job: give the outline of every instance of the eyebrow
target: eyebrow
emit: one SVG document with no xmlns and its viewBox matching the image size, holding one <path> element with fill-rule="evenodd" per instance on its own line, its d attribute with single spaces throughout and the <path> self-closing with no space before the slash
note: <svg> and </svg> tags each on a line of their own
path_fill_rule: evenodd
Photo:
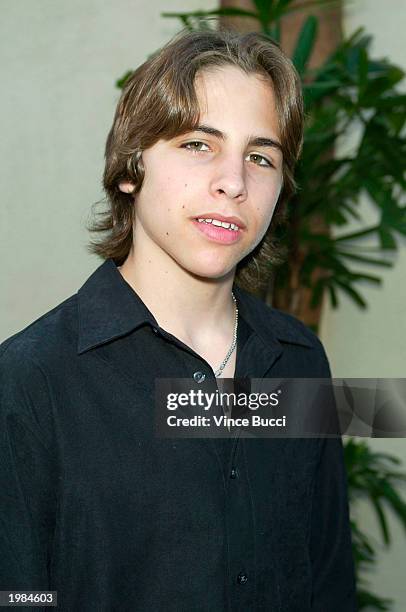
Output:
<svg viewBox="0 0 406 612">
<path fill-rule="evenodd" d="M 266 137 L 254 136 L 249 139 L 248 146 L 263 147 L 276 149 L 283 152 L 281 143 L 274 139 Z M 219 130 L 213 127 L 203 124 L 196 127 L 194 131 L 202 132 L 214 136 L 223 141 L 227 140 L 226 134 Z"/>
</svg>

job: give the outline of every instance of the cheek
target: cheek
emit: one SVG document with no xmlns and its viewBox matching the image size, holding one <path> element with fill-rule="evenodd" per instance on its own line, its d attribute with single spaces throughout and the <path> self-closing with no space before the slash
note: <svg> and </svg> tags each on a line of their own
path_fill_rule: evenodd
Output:
<svg viewBox="0 0 406 612">
<path fill-rule="evenodd" d="M 135 218 L 139 220 L 141 224 L 151 232 L 158 233 L 162 236 L 167 237 L 172 235 L 174 231 L 179 231 L 185 218 L 193 214 L 193 203 L 194 199 L 192 195 L 191 181 L 179 176 L 175 179 L 166 173 L 155 176 L 150 175 L 150 180 L 144 183 L 135 204 Z"/>
<path fill-rule="evenodd" d="M 269 227 L 275 210 L 281 189 L 280 189 L 279 185 L 267 192 L 266 196 L 262 195 L 261 201 L 257 200 L 257 204 L 253 206 L 255 214 L 253 216 L 256 220 L 256 231 L 255 244 L 258 244 L 265 234 Z"/>
<path fill-rule="evenodd" d="M 281 190 L 279 186 L 269 192 L 265 200 L 263 201 L 262 206 L 258 206 L 257 209 L 258 218 L 260 219 L 260 225 L 266 225 L 268 226 L 273 216 L 278 200 Z"/>
<path fill-rule="evenodd" d="M 270 217 L 272 217 L 274 211 L 278 203 L 279 198 L 281 194 L 283 186 L 283 183 L 282 176 L 273 190 L 272 190 L 270 202 L 271 202 L 270 211 Z"/>
<path fill-rule="evenodd" d="M 173 174 L 169 169 L 164 172 L 151 172 L 148 177 L 146 176 L 140 192 L 140 197 L 145 205 L 153 206 L 155 210 L 166 215 L 182 205 L 186 200 L 190 189 L 187 185 L 188 181 L 184 176 Z"/>
<path fill-rule="evenodd" d="M 184 182 L 184 172 L 177 159 L 163 151 L 161 154 L 155 152 L 153 156 L 146 158 L 144 163 L 145 171 L 144 181 L 145 189 L 148 193 L 156 195 L 157 191 L 163 195 L 167 192 L 177 190 L 181 187 Z"/>
</svg>

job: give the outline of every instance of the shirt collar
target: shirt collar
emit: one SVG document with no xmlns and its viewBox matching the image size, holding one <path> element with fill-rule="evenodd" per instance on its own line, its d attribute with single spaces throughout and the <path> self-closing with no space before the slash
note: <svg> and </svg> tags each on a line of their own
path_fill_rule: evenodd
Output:
<svg viewBox="0 0 406 612">
<path fill-rule="evenodd" d="M 234 284 L 233 289 L 236 298 L 240 314 L 257 334 L 266 344 L 277 341 L 309 347 L 314 347 L 314 342 L 310 336 L 311 334 L 303 324 L 292 316 L 276 309 L 268 306 L 262 301 L 247 291 Z"/>
<path fill-rule="evenodd" d="M 112 258 L 105 260 L 93 273 L 78 291 L 79 332 L 78 345 L 78 354 L 125 335 L 145 324 L 159 327 L 157 321 L 138 295 L 125 280 L 118 270 Z M 280 341 L 312 347 L 313 343 L 291 320 L 289 316 L 267 306 L 248 292 L 234 284 L 233 289 L 235 294 L 240 314 L 265 343 L 274 343 Z"/>
</svg>

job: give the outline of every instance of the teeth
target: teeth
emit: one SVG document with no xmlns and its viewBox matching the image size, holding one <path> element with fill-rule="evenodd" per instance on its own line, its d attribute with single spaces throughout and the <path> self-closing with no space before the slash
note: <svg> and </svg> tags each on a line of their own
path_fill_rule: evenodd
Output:
<svg viewBox="0 0 406 612">
<path fill-rule="evenodd" d="M 222 227 L 226 229 L 230 229 L 234 231 L 238 231 L 239 227 L 232 223 L 222 222 L 216 219 L 209 219 L 197 218 L 198 222 L 202 222 L 210 224 L 212 224 L 218 227 Z"/>
</svg>

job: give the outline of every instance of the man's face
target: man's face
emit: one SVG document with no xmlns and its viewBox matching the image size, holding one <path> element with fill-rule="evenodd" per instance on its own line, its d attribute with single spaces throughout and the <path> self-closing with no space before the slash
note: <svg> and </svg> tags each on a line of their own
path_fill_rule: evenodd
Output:
<svg viewBox="0 0 406 612">
<path fill-rule="evenodd" d="M 270 223 L 282 186 L 282 154 L 278 146 L 267 146 L 265 142 L 248 143 L 258 137 L 280 143 L 274 96 L 271 85 L 254 75 L 247 75 L 237 67 L 225 66 L 198 73 L 195 84 L 200 110 L 199 125 L 205 128 L 166 141 L 162 139 L 142 153 L 145 174 L 141 190 L 135 197 L 134 243 L 138 261 L 155 258 L 169 268 L 174 265 L 201 277 L 215 279 L 234 273 L 237 263 L 253 250 L 263 237 Z M 217 222 L 232 216 L 239 230 L 227 229 L 196 219 L 209 218 Z M 207 133 L 206 127 L 222 132 L 223 136 Z M 128 191 L 129 183 L 120 183 L 120 189 Z"/>
</svg>

